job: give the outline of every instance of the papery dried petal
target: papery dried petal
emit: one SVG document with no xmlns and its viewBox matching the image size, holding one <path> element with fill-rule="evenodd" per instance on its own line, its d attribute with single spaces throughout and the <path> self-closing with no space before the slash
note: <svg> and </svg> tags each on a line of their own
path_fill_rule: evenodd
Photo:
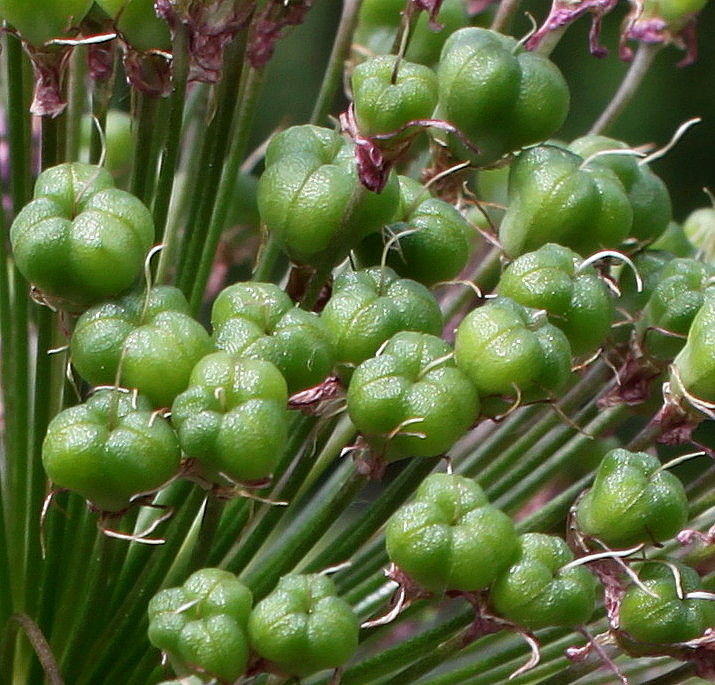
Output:
<svg viewBox="0 0 715 685">
<path fill-rule="evenodd" d="M 591 31 L 589 35 L 590 49 L 593 56 L 604 57 L 608 51 L 599 43 L 601 18 L 606 14 L 613 10 L 617 4 L 619 0 L 554 0 L 549 14 L 543 24 L 527 41 L 525 45 L 528 50 L 533 50 L 537 48 L 548 34 L 573 22 L 585 13 L 593 14 Z"/>
<path fill-rule="evenodd" d="M 33 70 L 34 84 L 33 100 L 29 111 L 34 115 L 56 117 L 64 111 L 66 104 L 62 95 L 61 83 L 72 49 L 68 46 L 59 47 L 35 48 L 25 43 L 25 48 L 30 58 Z"/>
<path fill-rule="evenodd" d="M 276 44 L 281 37 L 284 27 L 302 24 L 309 10 L 312 6 L 313 0 L 275 0 L 266 5 L 255 25 L 254 31 L 247 49 L 247 57 L 251 65 L 257 69 L 264 67 L 272 58 Z"/>
<path fill-rule="evenodd" d="M 223 55 L 226 45 L 235 37 L 236 33 L 247 25 L 256 7 L 256 0 L 155 0 L 155 9 L 158 17 L 166 20 L 173 35 L 179 23 L 185 25 L 189 32 L 190 80 L 216 84 L 220 79 L 223 67 Z"/>
</svg>

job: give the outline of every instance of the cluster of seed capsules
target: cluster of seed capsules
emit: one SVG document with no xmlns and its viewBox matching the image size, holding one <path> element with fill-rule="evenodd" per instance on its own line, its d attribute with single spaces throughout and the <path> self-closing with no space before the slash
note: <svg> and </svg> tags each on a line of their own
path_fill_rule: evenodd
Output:
<svg viewBox="0 0 715 685">
<path fill-rule="evenodd" d="M 47 169 L 38 177 L 33 199 L 16 218 L 10 231 L 15 262 L 43 302 L 76 316 L 69 348 L 74 370 L 93 390 L 83 403 L 60 412 L 51 422 L 43 444 L 43 463 L 52 485 L 77 492 L 101 513 L 115 515 L 148 498 L 175 477 L 188 476 L 208 487 L 266 484 L 282 459 L 289 440 L 290 397 L 337 382 L 344 391 L 347 412 L 361 438 L 361 467 L 375 477 L 393 460 L 443 455 L 482 418 L 496 418 L 517 405 L 558 399 L 573 377 L 574 361 L 587 359 L 603 348 L 627 370 L 634 384 L 666 374 L 669 402 L 691 423 L 713 416 L 715 405 L 715 284 L 712 265 L 694 257 L 703 234 L 673 226 L 667 187 L 623 142 L 600 136 L 548 143 L 568 114 L 569 89 L 554 63 L 498 33 L 473 26 L 456 30 L 445 40 L 436 69 L 392 56 L 369 58 L 352 70 L 352 103 L 341 132 L 316 126 L 293 126 L 272 137 L 256 194 L 261 220 L 294 265 L 330 283 L 330 294 L 318 304 L 306 295 L 301 307 L 275 283 L 237 282 L 220 291 L 211 308 L 211 333 L 192 317 L 183 292 L 169 285 L 139 284 L 155 236 L 150 212 L 102 168 L 74 162 Z M 687 524 L 687 502 L 681 483 L 651 455 L 618 449 L 605 456 L 593 486 L 574 506 L 570 540 L 539 534 L 517 535 L 512 520 L 488 502 L 479 484 L 456 474 L 433 474 L 389 521 L 385 535 L 394 578 L 407 596 L 469 595 L 484 616 L 523 633 L 550 626 L 579 626 L 591 619 L 598 579 L 617 600 L 609 628 L 629 654 L 672 654 L 690 659 L 706 642 L 715 622 L 715 608 L 693 570 L 672 561 L 615 562 L 621 550 L 669 540 Z M 358 645 L 358 619 L 325 576 L 284 576 L 273 593 L 252 608 L 249 590 L 227 572 L 208 568 L 151 600 L 150 641 L 167 654 L 178 675 L 212 676 L 228 683 L 259 667 L 298 677 L 347 662 Z M 432 194 L 430 187 L 393 170 L 430 127 L 442 161 L 462 160 L 477 168 L 508 162 L 507 204 L 496 234 L 506 264 L 494 292 L 447 331 L 438 300 L 430 289 L 460 276 L 474 252 L 474 227 L 454 204 Z M 638 276 L 622 271 L 619 300 L 609 259 L 616 252 L 631 255 Z M 614 328 L 619 312 L 628 314 L 630 326 Z"/>
</svg>

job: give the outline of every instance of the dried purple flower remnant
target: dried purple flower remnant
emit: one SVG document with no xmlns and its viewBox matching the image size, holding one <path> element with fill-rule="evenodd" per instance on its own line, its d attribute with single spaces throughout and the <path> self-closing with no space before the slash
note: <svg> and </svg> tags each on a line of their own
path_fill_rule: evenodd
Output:
<svg viewBox="0 0 715 685">
<path fill-rule="evenodd" d="M 548 34 L 571 23 L 587 12 L 592 14 L 592 24 L 589 36 L 590 51 L 594 56 L 605 57 L 609 51 L 599 43 L 601 22 L 602 17 L 614 9 L 619 0 L 553 0 L 552 7 L 548 16 L 541 27 L 527 41 L 525 45 L 528 50 L 533 50 L 537 48 Z"/>
<path fill-rule="evenodd" d="M 429 13 L 429 25 L 432 30 L 437 31 L 441 30 L 442 26 L 438 23 L 437 19 L 443 0 L 412 0 L 413 5 L 419 10 L 425 11 Z"/>
<path fill-rule="evenodd" d="M 33 70 L 34 84 L 33 100 L 31 104 L 30 111 L 33 115 L 55 117 L 61 114 L 66 106 L 61 87 L 63 73 L 67 68 L 69 57 L 73 48 L 66 46 L 59 47 L 53 46 L 36 48 L 23 42 L 26 51 L 30 58 Z"/>
<path fill-rule="evenodd" d="M 247 48 L 247 56 L 251 65 L 257 69 L 264 67 L 272 58 L 276 44 L 281 37 L 284 27 L 301 25 L 313 3 L 313 0 L 274 0 L 265 6 L 255 25 L 253 36 Z"/>
<path fill-rule="evenodd" d="M 626 45 L 629 40 L 655 45 L 671 43 L 686 51 L 686 56 L 676 65 L 680 67 L 693 63 L 697 55 L 697 47 L 696 24 L 697 13 L 686 15 L 672 24 L 657 14 L 644 12 L 641 0 L 631 0 L 632 8 L 624 22 L 619 48 L 621 58 L 627 61 L 633 59 L 633 51 Z"/>
<path fill-rule="evenodd" d="M 224 48 L 235 36 L 237 32 L 246 26 L 255 9 L 256 0 L 184 0 L 180 2 L 176 0 L 155 0 L 154 4 L 157 16 L 167 21 L 173 35 L 178 23 L 185 24 L 189 34 L 190 71 L 189 80 L 213 83 L 219 82 L 222 73 Z"/>
</svg>

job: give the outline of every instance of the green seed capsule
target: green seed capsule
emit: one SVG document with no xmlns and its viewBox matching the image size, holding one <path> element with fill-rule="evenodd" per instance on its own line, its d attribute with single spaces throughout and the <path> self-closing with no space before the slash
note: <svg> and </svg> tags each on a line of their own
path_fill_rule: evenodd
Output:
<svg viewBox="0 0 715 685">
<path fill-rule="evenodd" d="M 217 568 L 206 568 L 193 573 L 181 587 L 169 588 L 159 592 L 150 600 L 148 609 L 149 621 L 148 635 L 151 643 L 166 653 L 179 677 L 193 673 L 208 674 L 227 682 L 233 682 L 246 670 L 249 654 L 246 630 L 252 603 L 251 591 L 231 573 Z"/>
<path fill-rule="evenodd" d="M 339 263 L 362 238 L 392 220 L 398 200 L 397 181 L 393 174 L 380 194 L 370 192 L 360 185 L 352 146 L 334 131 L 314 126 L 297 126 L 282 131 L 273 138 L 266 151 L 266 168 L 259 181 L 257 195 L 260 216 L 290 259 L 302 264 L 318 265 Z"/>
<path fill-rule="evenodd" d="M 705 298 L 703 305 L 693 319 L 685 345 L 674 360 L 671 375 L 671 387 L 682 388 L 695 397 L 710 403 L 715 402 L 715 295 L 710 293 Z"/>
<path fill-rule="evenodd" d="M 402 60 L 396 68 L 397 57 L 390 55 L 384 55 L 369 59 L 356 67 L 352 74 L 352 90 L 356 120 L 361 134 L 366 137 L 396 132 L 411 121 L 430 118 L 437 103 L 437 78 L 434 72 L 428 67 Z M 397 143 L 418 132 L 408 129 L 390 140 L 380 141 L 387 146 Z"/>
<path fill-rule="evenodd" d="M 452 33 L 443 47 L 438 70 L 439 88 L 438 115 L 456 126 L 480 150 L 476 154 L 455 143 L 456 154 L 465 153 L 479 166 L 491 164 L 507 153 L 547 139 L 561 127 L 569 109 L 569 93 L 567 84 L 557 67 L 547 58 L 537 53 L 521 50 L 514 39 L 490 30 L 479 28 L 465 28 Z"/>
<path fill-rule="evenodd" d="M 153 0 L 98 0 L 97 3 L 109 16 L 115 20 L 117 28 L 133 48 L 144 51 L 153 50 L 166 50 L 171 48 L 171 39 L 167 23 L 158 18 L 154 9 Z"/>
<path fill-rule="evenodd" d="M 228 286 L 217 297 L 212 308 L 212 322 L 216 347 L 239 356 L 270 361 L 281 371 L 286 379 L 290 394 L 316 385 L 323 381 L 330 372 L 334 363 L 334 353 L 330 334 L 322 319 L 313 313 L 296 308 L 286 293 L 272 283 L 245 282 Z"/>
<path fill-rule="evenodd" d="M 610 154 L 614 150 L 629 150 L 629 146 L 621 141 L 603 136 L 585 136 L 572 142 L 567 148 L 585 159 L 590 158 L 590 164 L 609 169 L 615 173 L 626 191 L 633 213 L 633 219 L 628 236 L 642 243 L 649 243 L 662 235 L 672 218 L 672 208 L 669 192 L 663 181 L 645 165 L 638 163 L 632 154 Z M 609 150 L 609 154 L 595 154 Z"/>
<path fill-rule="evenodd" d="M 576 253 L 562 246 L 550 243 L 537 250 L 520 256 L 505 269 L 498 285 L 498 293 L 526 307 L 546 310 L 551 323 L 564 332 L 568 339 L 573 352 L 576 356 L 591 354 L 607 337 L 615 315 L 613 299 L 607 286 L 592 267 L 581 268 L 581 259 Z"/>
<path fill-rule="evenodd" d="M 92 4 L 92 0 L 63 0 L 59 2 L 48 2 L 44 0 L 0 0 L 0 18 L 5 20 L 19 31 L 24 40 L 35 46 L 39 46 L 54 38 L 66 37 L 68 30 L 72 27 L 78 26 L 89 10 Z"/>
<path fill-rule="evenodd" d="M 432 65 L 438 61 L 443 44 L 450 34 L 470 23 L 470 18 L 463 0 L 443 0 L 438 17 L 442 30 L 436 31 L 429 26 L 429 18 L 426 12 L 421 13 L 411 34 L 405 58 L 422 64 Z M 405 8 L 404 0 L 364 0 L 361 5 L 357 27 L 354 36 L 354 43 L 368 50 L 370 54 L 385 54 L 391 50 L 397 33 L 400 20 L 400 12 Z"/>
<path fill-rule="evenodd" d="M 189 308 L 185 298 L 179 290 L 170 286 L 156 286 L 148 294 L 131 295 L 90 308 L 79 318 L 71 342 L 72 362 L 82 377 L 93 385 L 113 385 L 116 381 L 127 388 L 137 388 L 149 397 L 156 407 L 168 407 L 176 396 L 186 388 L 191 371 L 196 362 L 213 349 L 209 335 L 203 327 L 189 316 Z"/>
<path fill-rule="evenodd" d="M 455 338 L 455 356 L 458 367 L 463 370 L 475 385 L 481 398 L 492 396 L 514 396 L 520 392 L 523 401 L 528 401 L 555 393 L 566 383 L 571 370 L 571 352 L 569 343 L 563 332 L 548 322 L 545 317 L 534 310 L 527 309 L 507 298 L 498 298 L 470 312 L 458 326 Z"/>
<path fill-rule="evenodd" d="M 681 564 L 670 563 L 677 569 L 659 562 L 647 562 L 641 568 L 638 575 L 642 584 L 648 591 L 634 584 L 627 589 L 620 606 L 619 614 L 620 642 L 631 654 L 638 655 L 658 652 L 657 645 L 671 644 L 691 640 L 701 636 L 709 628 L 715 626 L 715 602 L 702 599 L 690 599 L 685 597 L 686 593 L 702 590 L 702 584 L 698 575 L 694 570 Z M 680 576 L 676 584 L 675 571 Z M 649 650 L 648 645 L 655 647 Z"/>
<path fill-rule="evenodd" d="M 476 391 L 466 375 L 456 368 L 449 344 L 435 336 L 404 331 L 392 337 L 378 356 L 360 363 L 352 376 L 348 391 L 348 412 L 357 429 L 365 435 L 373 449 L 389 460 L 393 460 L 411 456 L 435 456 L 445 453 L 474 423 L 479 413 L 479 403 Z"/>
<path fill-rule="evenodd" d="M 385 267 L 345 273 L 335 279 L 332 296 L 320 315 L 332 335 L 339 372 L 346 376 L 354 366 L 374 355 L 381 344 L 397 332 L 404 331 L 417 331 L 439 336 L 442 330 L 442 315 L 435 297 L 423 285 L 408 279 L 400 279 L 392 269 Z"/>
<path fill-rule="evenodd" d="M 455 278 L 466 266 L 470 252 L 470 243 L 474 232 L 462 215 L 454 206 L 431 196 L 421 184 L 405 176 L 399 176 L 401 198 L 399 211 L 395 218 L 397 222 L 387 227 L 382 236 L 373 234 L 364 239 L 356 250 L 358 257 L 366 266 L 380 263 L 385 241 L 397 236 L 387 254 L 387 265 L 403 278 L 409 278 L 428 286 Z"/>
<path fill-rule="evenodd" d="M 643 311 L 643 315 L 636 325 L 636 333 L 642 349 L 649 355 L 662 360 L 672 360 L 685 344 L 685 338 L 695 316 L 702 306 L 705 299 L 710 293 L 715 294 L 714 270 L 701 262 L 691 259 L 679 259 L 675 258 L 660 271 L 659 279 Z"/>
<path fill-rule="evenodd" d="M 11 226 L 10 236 L 15 258 L 19 271 L 58 307 L 81 311 L 91 304 L 117 295 L 131 287 L 137 279 L 154 237 L 153 221 L 149 210 L 136 197 L 114 187 L 110 173 L 99 167 L 78 163 L 67 163 L 46 170 L 37 178 L 33 200 L 21 210 Z"/>
<path fill-rule="evenodd" d="M 610 547 L 623 548 L 642 543 L 657 543 L 671 538 L 684 527 L 687 520 L 688 504 L 683 485 L 676 476 L 666 470 L 661 470 L 659 460 L 654 456 L 641 452 L 632 452 L 618 448 L 606 454 L 597 472 L 593 486 L 577 504 L 576 519 L 579 529 L 587 535 L 596 537 Z"/>
<path fill-rule="evenodd" d="M 251 646 L 260 656 L 276 665 L 285 674 L 301 677 L 320 670 L 337 668 L 346 663 L 356 650 L 358 642 L 359 622 L 350 605 L 338 596 L 334 584 L 326 575 L 288 575 L 282 577 L 273 592 L 256 605 L 250 617 L 248 627 Z"/>
<path fill-rule="evenodd" d="M 152 413 L 149 401 L 141 396 L 135 398 L 128 393 L 108 390 L 97 392 L 83 404 L 61 411 L 50 423 L 42 447 L 42 462 L 48 477 L 56 486 L 76 491 L 101 511 L 120 511 L 128 507 L 134 495 L 153 491 L 171 479 L 178 471 L 180 460 L 180 450 L 175 432 L 163 418 Z"/>
<path fill-rule="evenodd" d="M 531 631 L 552 626 L 576 626 L 587 622 L 594 610 L 596 582 L 595 577 L 583 566 L 561 569 L 574 559 L 572 553 L 562 538 L 536 533 L 529 533 L 519 537 L 519 555 L 511 566 L 499 575 L 490 589 L 490 601 L 497 613 L 512 622 Z"/>
<path fill-rule="evenodd" d="M 633 211 L 624 187 L 616 174 L 602 165 L 590 164 L 584 166 L 582 157 L 555 146 L 545 145 L 528 149 L 521 153 L 512 165 L 509 178 L 509 206 L 499 229 L 499 236 L 506 254 L 513 258 L 549 243 L 556 243 L 570 248 L 582 256 L 587 256 L 599 250 L 617 248 L 630 233 L 633 220 Z"/>
<path fill-rule="evenodd" d="M 452 474 L 432 474 L 425 479 L 417 490 L 414 501 L 399 508 L 388 521 L 385 534 L 388 555 L 394 563 L 424 589 L 437 593 L 449 590 L 478 591 L 486 588 L 515 561 L 518 551 L 517 537 L 511 519 L 498 509 L 489 504 L 480 486 L 470 479 Z"/>
<path fill-rule="evenodd" d="M 287 440 L 287 390 L 284 378 L 272 363 L 263 360 L 245 359 L 221 351 L 206 356 L 193 368 L 187 389 L 176 398 L 172 406 L 172 422 L 177 429 L 182 448 L 189 457 L 196 459 L 205 478 L 213 482 L 220 482 L 222 474 L 235 481 L 254 481 L 269 476 L 284 452 Z"/>
</svg>

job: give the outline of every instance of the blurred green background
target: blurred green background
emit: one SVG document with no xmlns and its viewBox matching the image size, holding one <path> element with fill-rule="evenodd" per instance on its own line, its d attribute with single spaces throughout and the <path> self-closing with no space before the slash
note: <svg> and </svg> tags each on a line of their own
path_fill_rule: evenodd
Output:
<svg viewBox="0 0 715 685">
<path fill-rule="evenodd" d="M 675 67 L 685 54 L 671 45 L 661 50 L 636 97 L 609 134 L 635 146 L 648 143 L 663 146 L 681 123 L 695 116 L 703 117 L 703 121 L 688 131 L 677 147 L 664 158 L 653 163 L 653 170 L 661 176 L 672 192 L 675 220 L 682 221 L 692 209 L 709 204 L 702 187 L 715 188 L 715 40 L 715 2 L 710 0 L 698 21 L 698 58 L 692 66 Z M 333 0 L 316 0 L 307 22 L 293 31 L 280 45 L 265 82 L 271 85 L 263 94 L 262 114 L 254 129 L 254 145 L 258 144 L 278 126 L 305 122 L 310 115 L 343 3 Z M 601 42 L 611 51 L 606 58 L 593 58 L 588 51 L 589 15 L 582 17 L 570 27 L 552 55 L 570 84 L 572 95 L 572 109 L 560 136 L 566 140 L 585 134 L 611 98 L 629 66 L 618 58 L 618 34 L 628 3 L 622 0 L 618 8 L 604 19 Z M 514 35 L 519 37 L 529 30 L 531 24 L 525 13 L 529 12 L 540 22 L 545 16 L 551 3 L 546 0 L 525 0 L 515 22 Z M 336 103 L 333 112 L 338 114 L 341 103 Z"/>
</svg>

